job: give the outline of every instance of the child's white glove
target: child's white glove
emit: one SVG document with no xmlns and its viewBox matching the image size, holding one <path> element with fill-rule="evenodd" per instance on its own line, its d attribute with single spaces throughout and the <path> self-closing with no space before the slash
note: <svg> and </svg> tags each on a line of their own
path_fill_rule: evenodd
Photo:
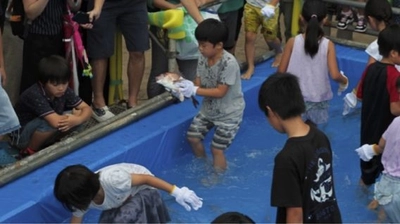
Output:
<svg viewBox="0 0 400 224">
<path fill-rule="evenodd" d="M 276 7 L 270 4 L 266 4 L 261 10 L 261 13 L 264 17 L 269 18 L 273 17 L 275 14 L 275 9 Z"/>
<path fill-rule="evenodd" d="M 202 198 L 199 198 L 195 193 L 195 192 L 185 187 L 180 188 L 176 186 L 174 186 L 174 188 L 171 193 L 171 196 L 175 197 L 176 201 L 181 205 L 188 211 L 190 211 L 192 207 L 195 210 L 197 210 L 202 207 L 203 201 L 202 203 Z"/>
<path fill-rule="evenodd" d="M 345 84 L 341 83 L 340 82 L 338 90 L 337 94 L 339 97 L 342 93 L 343 92 L 348 88 L 349 83 L 348 78 L 344 75 L 343 71 L 340 71 L 340 72 L 347 80 L 347 82 Z"/>
<path fill-rule="evenodd" d="M 373 148 L 377 146 L 375 145 L 364 144 L 364 145 L 360 147 L 355 150 L 358 154 L 361 160 L 366 161 L 366 162 L 372 159 L 373 156 L 377 155 L 377 152 Z"/>
<path fill-rule="evenodd" d="M 351 92 L 346 94 L 344 98 L 343 99 L 344 101 L 343 116 L 347 115 L 350 111 L 356 107 L 357 103 L 357 98 L 354 92 L 353 91 Z"/>
<path fill-rule="evenodd" d="M 180 81 L 175 83 L 175 85 L 178 89 L 185 97 L 189 98 L 195 95 L 196 95 L 197 89 L 200 88 L 196 86 L 195 87 L 193 82 L 189 80 L 184 79 Z"/>
</svg>

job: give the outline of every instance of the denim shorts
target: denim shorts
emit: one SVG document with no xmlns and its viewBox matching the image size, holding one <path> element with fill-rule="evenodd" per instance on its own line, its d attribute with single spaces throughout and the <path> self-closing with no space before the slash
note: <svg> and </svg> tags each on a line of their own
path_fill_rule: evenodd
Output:
<svg viewBox="0 0 400 224">
<path fill-rule="evenodd" d="M 239 116 L 235 119 L 225 120 L 224 122 L 216 121 L 212 121 L 208 119 L 200 112 L 193 120 L 191 124 L 187 133 L 187 137 L 194 138 L 204 139 L 205 135 L 209 132 L 211 128 L 215 127 L 215 132 L 212 140 L 211 147 L 217 149 L 224 150 L 228 148 L 232 142 L 238 131 L 242 120 L 242 115 Z"/>
<path fill-rule="evenodd" d="M 59 131 L 55 128 L 51 127 L 47 121 L 45 119 L 41 118 L 35 118 L 35 119 L 26 124 L 22 129 L 19 138 L 17 142 L 17 147 L 21 149 L 26 148 L 28 145 L 32 135 L 35 131 L 42 132 L 48 132 L 55 131 L 53 132 Z"/>
<path fill-rule="evenodd" d="M 15 112 L 11 102 L 6 92 L 2 86 L 1 79 L 0 80 L 0 136 L 11 132 L 15 130 L 19 129 L 20 125 L 19 120 Z"/>
<path fill-rule="evenodd" d="M 305 120 L 310 120 L 316 124 L 323 124 L 328 122 L 329 116 L 328 109 L 329 111 L 329 101 L 315 102 L 310 102 L 306 101 L 305 103 L 306 109 L 305 113 L 302 114 L 302 118 Z"/>
<path fill-rule="evenodd" d="M 387 174 L 383 174 L 379 182 L 375 183 L 374 197 L 384 209 L 387 217 L 392 223 L 400 223 L 400 177 L 395 177 Z"/>
</svg>

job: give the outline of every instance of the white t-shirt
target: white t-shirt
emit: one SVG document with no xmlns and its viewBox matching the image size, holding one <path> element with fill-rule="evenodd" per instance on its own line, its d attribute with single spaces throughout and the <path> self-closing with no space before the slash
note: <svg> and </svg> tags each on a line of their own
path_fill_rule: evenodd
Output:
<svg viewBox="0 0 400 224">
<path fill-rule="evenodd" d="M 133 186 L 131 184 L 132 181 L 131 174 L 144 174 L 153 175 L 148 169 L 140 165 L 127 163 L 121 163 L 107 166 L 95 172 L 100 174 L 99 181 L 100 179 L 100 184 L 103 189 L 105 194 L 103 203 L 99 205 L 92 202 L 89 207 L 101 210 L 107 210 L 121 206 L 129 196 L 134 195 L 139 191 L 146 188 L 153 188 L 147 185 Z M 78 210 L 72 213 L 76 217 L 82 217 L 87 211 Z"/>
</svg>

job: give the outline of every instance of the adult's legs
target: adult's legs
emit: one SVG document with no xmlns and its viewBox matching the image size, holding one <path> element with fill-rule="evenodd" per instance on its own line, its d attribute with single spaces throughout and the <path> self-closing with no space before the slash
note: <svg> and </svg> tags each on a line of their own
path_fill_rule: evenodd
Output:
<svg viewBox="0 0 400 224">
<path fill-rule="evenodd" d="M 128 101 L 128 107 L 132 107 L 137 106 L 138 101 L 138 97 L 142 80 L 144 73 L 145 63 L 145 59 L 144 52 L 129 52 L 129 57 L 127 73 L 128 75 L 128 81 L 129 87 L 128 94 L 129 92 Z"/>
</svg>

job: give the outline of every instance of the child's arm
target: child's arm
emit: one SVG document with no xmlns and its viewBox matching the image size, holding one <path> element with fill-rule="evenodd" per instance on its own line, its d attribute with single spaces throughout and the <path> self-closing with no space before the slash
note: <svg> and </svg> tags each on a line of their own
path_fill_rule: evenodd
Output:
<svg viewBox="0 0 400 224">
<path fill-rule="evenodd" d="M 164 10 L 170 9 L 174 9 L 183 5 L 179 4 L 173 4 L 165 0 L 154 0 L 153 2 L 153 6 L 156 8 Z"/>
<path fill-rule="evenodd" d="M 50 0 L 23 0 L 24 9 L 27 17 L 29 20 L 33 20 L 39 16 L 40 15 L 41 15 L 47 5 L 49 1 Z"/>
<path fill-rule="evenodd" d="M 225 96 L 228 91 L 229 87 L 229 85 L 223 84 L 218 84 L 216 88 L 203 88 L 199 87 L 196 92 L 197 95 L 208 97 L 221 98 Z"/>
<path fill-rule="evenodd" d="M 71 224 L 74 223 L 82 223 L 83 217 L 79 217 L 73 216 L 72 217 L 70 221 Z"/>
<path fill-rule="evenodd" d="M 287 207 L 286 210 L 286 223 L 303 223 L 303 212 L 302 207 Z"/>
<path fill-rule="evenodd" d="M 180 0 L 182 5 L 186 8 L 188 12 L 197 23 L 199 23 L 203 21 L 204 20 L 197 6 L 193 0 Z"/>
<path fill-rule="evenodd" d="M 348 83 L 348 79 L 342 74 L 340 72 L 338 68 L 334 43 L 331 41 L 329 41 L 328 46 L 328 68 L 332 79 L 337 82 L 344 85 Z"/>
<path fill-rule="evenodd" d="M 168 192 L 171 196 L 175 197 L 177 202 L 181 205 L 188 211 L 192 209 L 197 210 L 202 207 L 202 198 L 200 198 L 191 190 L 186 187 L 180 188 L 152 175 L 142 174 L 131 174 L 131 182 L 132 186 L 145 185 L 151 186 L 164 191 Z"/>
<path fill-rule="evenodd" d="M 400 116 L 400 101 L 396 101 L 398 102 L 391 102 L 390 105 L 390 110 L 392 115 L 396 116 Z"/>
<path fill-rule="evenodd" d="M 77 110 L 72 113 L 73 114 L 64 115 L 63 117 L 59 122 L 58 130 L 64 132 L 70 130 L 70 129 L 79 125 L 90 119 L 92 112 L 92 111 L 91 107 L 87 105 L 83 100 L 75 109 Z"/>
<path fill-rule="evenodd" d="M 294 36 L 287 41 L 287 42 L 284 48 L 284 50 L 282 55 L 280 64 L 278 67 L 278 72 L 279 72 L 283 73 L 287 71 L 288 65 L 289 64 L 292 51 L 294 43 Z"/>
</svg>

